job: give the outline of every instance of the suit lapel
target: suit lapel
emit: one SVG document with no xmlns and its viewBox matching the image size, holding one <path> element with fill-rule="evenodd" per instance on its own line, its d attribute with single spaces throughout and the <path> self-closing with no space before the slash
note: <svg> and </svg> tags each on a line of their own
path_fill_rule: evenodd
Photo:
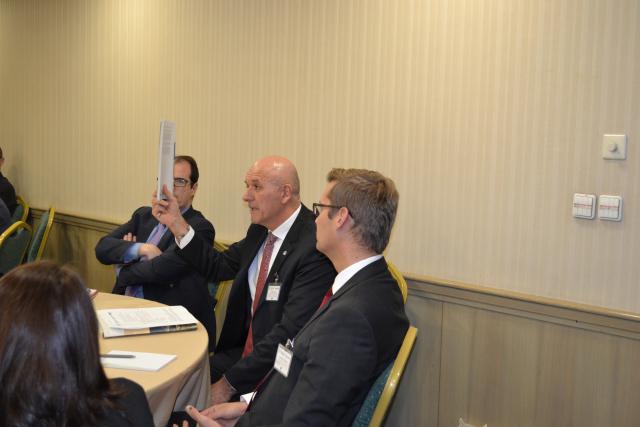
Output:
<svg viewBox="0 0 640 427">
<path fill-rule="evenodd" d="M 167 228 L 158 244 L 158 248 L 164 251 L 170 247 L 175 241 L 173 234 Z"/>
<path fill-rule="evenodd" d="M 148 212 L 142 214 L 139 218 L 137 224 L 137 228 L 134 232 L 138 243 L 145 243 L 148 239 L 151 233 L 155 227 L 159 222 L 152 216 L 151 212 L 151 208 L 149 208 Z"/>
<path fill-rule="evenodd" d="M 274 281 L 277 273 L 284 262 L 294 249 L 290 241 L 286 238 L 285 238 L 276 256 L 269 272 L 268 278 L 268 282 Z"/>
<path fill-rule="evenodd" d="M 250 227 L 258 227 L 258 229 L 251 230 L 247 235 L 242 252 L 241 269 L 236 276 L 236 280 L 242 288 L 246 290 L 245 298 L 247 298 L 249 294 L 249 278 L 248 276 L 251 265 L 259 250 L 267 236 L 267 229 L 258 225 L 253 225 Z M 259 271 L 259 265 L 257 267 Z"/>
<path fill-rule="evenodd" d="M 300 330 L 297 335 L 299 336 L 305 328 L 313 322 L 330 308 L 332 304 L 371 277 L 380 273 L 381 269 L 387 268 L 386 259 L 384 257 L 368 265 L 359 271 L 344 284 L 340 289 L 325 305 L 321 307 L 315 312 L 307 323 Z M 378 264 L 382 262 L 382 266 Z"/>
<path fill-rule="evenodd" d="M 276 282 L 281 285 L 283 279 L 278 277 L 278 271 L 281 266 L 289 255 L 293 249 L 288 245 L 285 249 L 286 238 L 276 256 L 276 257 L 267 277 L 260 299 L 256 308 L 256 313 L 262 305 L 266 300 L 267 292 L 269 285 Z"/>
<path fill-rule="evenodd" d="M 265 240 L 267 236 L 268 232 L 266 228 L 260 226 L 263 230 L 257 234 L 256 238 L 251 241 L 247 241 L 248 246 L 246 251 L 244 251 L 244 255 L 246 258 L 243 263 L 246 267 L 247 273 L 253 261 Z"/>
<path fill-rule="evenodd" d="M 302 208 L 295 220 L 281 245 L 268 274 L 264 289 L 260 297 L 256 311 L 257 312 L 266 299 L 267 292 L 269 284 L 275 282 L 279 271 L 282 266 L 294 250 L 300 234 L 300 230 L 303 225 L 303 213 L 306 209 L 303 205 Z M 278 277 L 278 282 L 281 283 L 282 279 Z"/>
</svg>

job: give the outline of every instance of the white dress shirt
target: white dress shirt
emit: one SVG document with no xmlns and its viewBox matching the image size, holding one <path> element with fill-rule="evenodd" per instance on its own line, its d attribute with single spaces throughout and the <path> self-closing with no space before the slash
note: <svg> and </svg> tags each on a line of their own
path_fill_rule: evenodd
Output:
<svg viewBox="0 0 640 427">
<path fill-rule="evenodd" d="M 301 204 L 292 215 L 274 230 L 269 230 L 277 239 L 274 244 L 272 255 L 270 259 L 268 272 L 270 270 L 286 236 L 288 233 L 298 215 L 301 210 Z M 265 239 L 250 266 L 248 272 L 248 279 L 252 302 L 254 301 L 255 295 L 257 279 L 259 274 L 259 268 L 264 250 L 264 247 L 266 243 L 266 239 Z"/>
<path fill-rule="evenodd" d="M 334 282 L 332 286 L 332 294 L 335 295 L 344 285 L 348 280 L 352 278 L 355 274 L 368 265 L 382 258 L 382 254 L 378 254 L 367 258 L 357 262 L 351 265 L 343 270 L 335 276 Z"/>
</svg>

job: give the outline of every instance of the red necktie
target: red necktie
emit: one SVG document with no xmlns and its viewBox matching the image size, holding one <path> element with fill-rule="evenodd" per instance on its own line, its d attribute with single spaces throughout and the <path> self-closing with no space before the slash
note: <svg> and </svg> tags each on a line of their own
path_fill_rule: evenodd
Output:
<svg viewBox="0 0 640 427">
<path fill-rule="evenodd" d="M 258 277 L 256 283 L 256 288 L 252 308 L 252 318 L 253 320 L 253 315 L 259 303 L 266 281 L 268 275 L 270 260 L 277 237 L 271 233 L 269 233 L 264 247 Z M 245 357 L 252 352 L 253 346 L 252 321 L 251 321 L 242 356 Z"/>
<path fill-rule="evenodd" d="M 330 287 L 324 296 L 319 308 L 321 308 L 329 301 L 333 294 L 332 289 L 332 287 Z"/>
</svg>

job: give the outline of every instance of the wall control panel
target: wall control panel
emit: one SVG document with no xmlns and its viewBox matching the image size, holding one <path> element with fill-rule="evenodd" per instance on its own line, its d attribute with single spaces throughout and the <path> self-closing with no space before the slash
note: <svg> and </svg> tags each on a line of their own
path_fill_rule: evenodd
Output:
<svg viewBox="0 0 640 427">
<path fill-rule="evenodd" d="M 575 193 L 573 197 L 573 205 L 572 212 L 574 217 L 579 218 L 588 219 L 592 219 L 595 217 L 596 197 L 595 195 L 589 194 Z"/>
<path fill-rule="evenodd" d="M 622 217 L 622 198 L 619 196 L 601 195 L 598 200 L 598 215 L 599 219 L 603 220 L 614 221 L 621 221 Z"/>
</svg>

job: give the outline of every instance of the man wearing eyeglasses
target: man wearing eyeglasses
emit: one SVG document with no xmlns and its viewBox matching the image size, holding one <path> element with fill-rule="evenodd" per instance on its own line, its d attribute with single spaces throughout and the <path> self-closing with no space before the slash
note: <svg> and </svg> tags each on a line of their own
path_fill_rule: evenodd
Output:
<svg viewBox="0 0 640 427">
<path fill-rule="evenodd" d="M 396 214 L 399 196 L 393 181 L 374 171 L 334 169 L 328 175 L 328 183 L 318 203 L 314 204 L 317 230 L 317 248 L 329 258 L 338 272 L 331 288 L 332 293 L 295 336 L 291 336 L 278 351 L 273 369 L 257 390 L 250 404 L 239 402 L 216 405 L 201 412 L 190 406 L 186 408 L 189 415 L 202 427 L 255 426 L 351 426 L 370 388 L 378 376 L 395 358 L 408 327 L 402 296 L 382 254 L 388 242 Z"/>
<path fill-rule="evenodd" d="M 287 158 L 271 156 L 255 161 L 245 175 L 246 190 L 242 197 L 249 209 L 251 223 L 244 238 L 233 244 L 225 252 L 217 252 L 208 244 L 192 239 L 193 229 L 181 218 L 175 198 L 167 193 L 167 200 L 153 200 L 153 210 L 160 222 L 167 224 L 182 248 L 177 253 L 210 281 L 233 280 L 229 296 L 226 316 L 211 365 L 212 381 L 212 399 L 214 403 L 227 402 L 235 393 L 245 393 L 253 390 L 273 365 L 278 345 L 297 332 L 316 310 L 335 276 L 335 272 L 329 260 L 316 249 L 314 215 L 300 202 L 300 186 L 296 168 Z"/>
<path fill-rule="evenodd" d="M 206 279 L 192 270 L 189 264 L 174 252 L 175 242 L 171 233 L 153 217 L 151 207 L 146 206 L 136 209 L 130 220 L 100 240 L 95 249 L 97 258 L 102 264 L 116 265 L 116 283 L 112 292 L 156 301 L 168 305 L 182 305 L 202 323 L 209 335 L 209 350 L 214 351 L 216 329 L 213 298 L 209 294 Z M 174 161 L 174 184 L 172 192 L 185 219 L 195 232 L 195 238 L 210 246 L 215 238 L 214 226 L 200 213 L 191 206 L 198 187 L 199 172 L 196 161 L 191 156 L 177 156 Z"/>
</svg>

